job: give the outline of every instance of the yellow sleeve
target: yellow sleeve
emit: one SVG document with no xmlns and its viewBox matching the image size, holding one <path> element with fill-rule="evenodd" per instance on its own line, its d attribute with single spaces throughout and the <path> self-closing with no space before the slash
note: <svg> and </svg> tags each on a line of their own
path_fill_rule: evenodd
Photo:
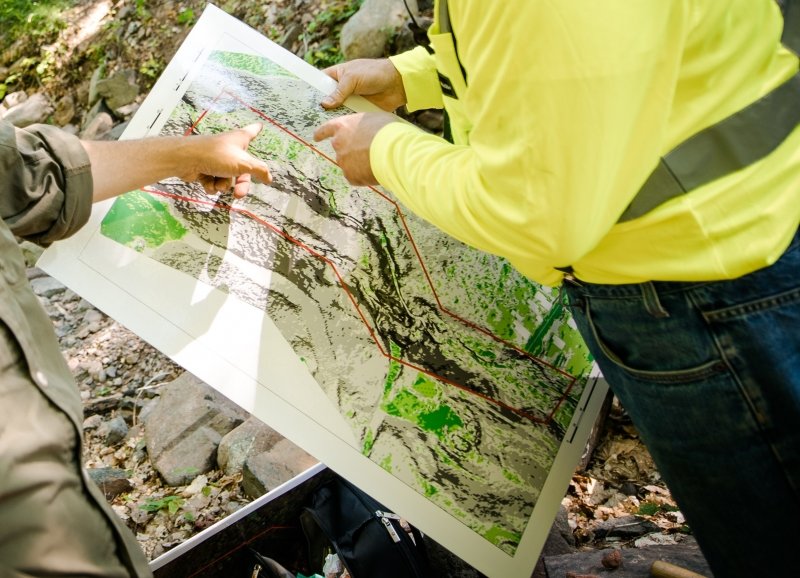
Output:
<svg viewBox="0 0 800 578">
<path fill-rule="evenodd" d="M 659 159 L 671 106 L 670 95 L 680 61 L 680 51 L 673 48 L 690 25 L 685 3 L 611 1 L 537 2 L 526 0 L 480 3 L 453 0 L 450 4 L 451 18 L 468 87 L 456 103 L 472 125 L 467 145 L 455 145 L 399 122 L 386 126 L 376 136 L 371 148 L 372 169 L 378 180 L 408 208 L 451 235 L 475 247 L 508 258 L 523 274 L 548 285 L 558 283 L 562 275 L 552 268 L 570 265 L 588 252 L 606 235 Z"/>
<path fill-rule="evenodd" d="M 401 75 L 407 98 L 407 107 L 409 111 L 433 108 L 443 109 L 442 95 L 439 84 L 434 58 L 422 46 L 390 58 L 390 60 Z"/>
</svg>

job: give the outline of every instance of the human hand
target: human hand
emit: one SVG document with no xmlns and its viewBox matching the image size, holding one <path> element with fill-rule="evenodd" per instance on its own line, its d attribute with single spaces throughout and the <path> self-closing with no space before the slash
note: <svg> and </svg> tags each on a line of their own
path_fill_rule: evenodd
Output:
<svg viewBox="0 0 800 578">
<path fill-rule="evenodd" d="M 186 166 L 193 167 L 185 173 L 177 175 L 185 181 L 197 181 L 202 184 L 206 192 L 211 195 L 232 189 L 235 198 L 246 196 L 253 176 L 268 185 L 271 181 L 271 175 L 265 162 L 254 157 L 247 152 L 248 145 L 258 135 L 262 128 L 261 124 L 255 123 L 236 130 L 228 131 L 214 135 L 205 135 L 188 137 L 183 140 L 190 149 L 185 152 L 191 160 Z"/>
<path fill-rule="evenodd" d="M 322 102 L 322 106 L 328 110 L 340 106 L 351 95 L 361 95 L 388 112 L 392 112 L 407 102 L 406 96 L 401 77 L 397 70 L 388 58 L 382 59 L 358 59 L 336 65 L 322 71 L 339 82 L 337 88 L 327 97 Z"/>
<path fill-rule="evenodd" d="M 378 184 L 371 167 L 369 151 L 372 141 L 379 130 L 388 123 L 398 121 L 397 117 L 389 113 L 358 113 L 335 118 L 318 127 L 314 133 L 314 140 L 319 141 L 331 138 L 331 143 L 336 153 L 336 161 L 350 183 L 357 186 L 372 185 Z"/>
</svg>

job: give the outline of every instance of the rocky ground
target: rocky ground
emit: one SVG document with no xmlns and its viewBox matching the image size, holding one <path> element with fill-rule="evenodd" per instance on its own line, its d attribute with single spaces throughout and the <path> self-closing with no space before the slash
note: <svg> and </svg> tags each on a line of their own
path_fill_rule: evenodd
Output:
<svg viewBox="0 0 800 578">
<path fill-rule="evenodd" d="M 168 487 L 151 463 L 145 450 L 141 415 L 150 400 L 183 372 L 180 368 L 143 341 L 34 267 L 28 273 L 54 324 L 65 355 L 79 385 L 85 409 L 86 465 L 100 476 L 115 470 L 126 472 L 106 493 L 114 508 L 136 534 L 147 555 L 153 558 L 250 501 L 242 490 L 241 474 L 227 475 L 216 469 L 183 486 Z M 202 10 L 204 0 L 153 2 L 138 0 L 84 0 L 62 14 L 65 26 L 53 32 L 46 43 L 24 37 L 0 46 L 0 81 L 10 95 L 0 109 L 0 116 L 8 113 L 16 103 L 41 97 L 36 113 L 73 132 L 114 139 L 135 110 Z M 597 447 L 572 479 L 563 502 L 563 545 L 556 544 L 549 554 L 674 543 L 680 542 L 689 530 L 644 447 L 622 409 L 614 403 L 601 427 Z M 336 34 L 359 3 L 354 0 L 275 0 L 261 3 L 230 0 L 219 5 L 296 53 L 322 66 L 340 56 Z M 105 107 L 106 123 L 100 128 L 88 126 L 101 110 L 89 108 L 99 79 L 112 77 L 119 72 L 136 91 L 124 105 Z M 26 246 L 32 266 L 36 251 Z"/>
<path fill-rule="evenodd" d="M 31 268 L 28 276 L 54 324 L 63 352 L 79 386 L 84 405 L 85 465 L 98 482 L 106 486 L 106 495 L 115 510 L 135 533 L 142 547 L 151 559 L 250 501 L 241 490 L 241 476 L 225 476 L 219 469 L 205 475 L 206 485 L 210 488 L 200 508 L 198 500 L 190 501 L 200 491 L 194 488 L 168 486 L 154 468 L 145 449 L 141 412 L 162 386 L 174 380 L 183 370 L 130 332 L 40 270 Z"/>
</svg>

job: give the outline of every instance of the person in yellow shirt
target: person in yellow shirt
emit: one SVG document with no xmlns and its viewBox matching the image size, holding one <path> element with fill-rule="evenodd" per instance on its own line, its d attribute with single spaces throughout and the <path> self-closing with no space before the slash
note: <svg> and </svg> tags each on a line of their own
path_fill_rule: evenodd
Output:
<svg viewBox="0 0 800 578">
<path fill-rule="evenodd" d="M 345 115 L 318 127 L 315 139 L 330 139 L 346 177 L 355 185 L 380 184 L 392 191 L 406 207 L 459 240 L 509 260 L 521 273 L 538 282 L 564 288 L 577 324 L 610 385 L 631 416 L 688 521 L 716 576 L 778 576 L 792 568 L 784 523 L 800 515 L 800 141 L 800 79 L 797 54 L 787 47 L 800 36 L 799 5 L 790 1 L 785 20 L 775 0 L 610 0 L 471 2 L 437 1 L 429 45 L 388 59 L 350 61 L 326 70 L 339 84 L 322 106 L 339 107 L 350 94 L 362 94 L 385 110 L 445 108 L 450 140 L 418 130 L 388 112 Z M 766 557 L 751 556 L 762 544 Z"/>
</svg>

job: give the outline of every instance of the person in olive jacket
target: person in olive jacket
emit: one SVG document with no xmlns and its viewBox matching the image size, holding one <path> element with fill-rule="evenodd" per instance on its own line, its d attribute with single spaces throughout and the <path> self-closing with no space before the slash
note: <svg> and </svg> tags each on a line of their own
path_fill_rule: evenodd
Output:
<svg viewBox="0 0 800 578">
<path fill-rule="evenodd" d="M 124 141 L 83 141 L 52 126 L 36 125 L 22 129 L 0 121 L 0 354 L 0 570 L 2 578 L 37 576 L 135 577 L 152 576 L 146 559 L 133 536 L 115 515 L 82 466 L 82 409 L 78 389 L 63 357 L 49 319 L 27 281 L 24 262 L 16 236 L 46 246 L 77 231 L 89 218 L 92 203 L 173 176 L 202 183 L 208 193 L 230 190 L 238 197 L 246 195 L 252 177 L 268 183 L 271 179 L 267 165 L 246 152 L 250 142 L 262 128 L 258 124 L 212 136 L 164 137 Z"/>
</svg>

